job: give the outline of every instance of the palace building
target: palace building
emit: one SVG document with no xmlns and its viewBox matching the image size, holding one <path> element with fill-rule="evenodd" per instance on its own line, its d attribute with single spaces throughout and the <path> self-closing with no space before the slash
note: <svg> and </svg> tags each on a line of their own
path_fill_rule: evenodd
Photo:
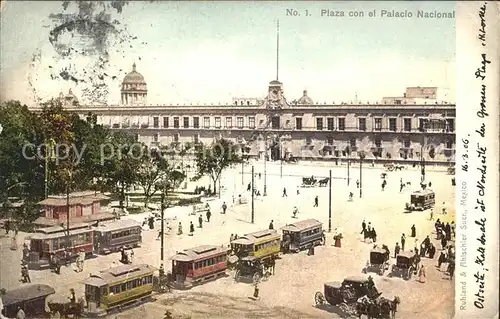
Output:
<svg viewBox="0 0 500 319">
<path fill-rule="evenodd" d="M 115 130 L 123 130 L 131 132 L 142 142 L 154 148 L 179 147 L 186 143 L 210 143 L 220 138 L 232 139 L 249 156 L 263 158 L 266 153 L 267 158 L 273 160 L 297 157 L 319 160 L 342 160 L 348 158 L 357 158 L 362 152 L 366 160 L 414 163 L 423 159 L 430 164 L 452 164 L 455 160 L 455 127 L 456 107 L 441 98 L 438 87 L 409 87 L 400 96 L 384 97 L 377 103 L 364 102 L 318 103 L 305 89 L 301 96 L 289 102 L 285 95 L 284 84 L 277 80 L 269 82 L 267 96 L 263 98 L 233 98 L 232 102 L 225 105 L 147 105 L 147 82 L 138 71 L 134 62 L 131 72 L 124 77 L 121 90 L 121 105 L 87 106 L 78 104 L 72 94 L 61 97 L 68 111 L 76 112 L 85 118 L 90 113 L 96 114 L 98 123 Z"/>
</svg>

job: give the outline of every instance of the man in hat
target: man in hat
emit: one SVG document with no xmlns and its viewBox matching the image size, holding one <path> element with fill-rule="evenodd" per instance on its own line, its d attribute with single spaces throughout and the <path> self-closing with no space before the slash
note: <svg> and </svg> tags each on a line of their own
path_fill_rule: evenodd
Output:
<svg viewBox="0 0 500 319">
<path fill-rule="evenodd" d="M 210 222 L 211 214 L 211 212 L 209 208 L 206 213 L 207 222 Z"/>
<path fill-rule="evenodd" d="M 194 226 L 194 225 L 192 221 L 190 223 L 190 234 L 188 235 L 193 236 L 194 234 L 194 229 L 195 231 Z"/>
<path fill-rule="evenodd" d="M 269 229 L 272 230 L 274 229 L 273 221 L 272 219 L 269 225 Z"/>
<path fill-rule="evenodd" d="M 399 254 L 401 247 L 399 246 L 399 242 L 397 242 L 395 247 L 394 254 L 394 258 L 397 258 L 395 257 Z"/>
<path fill-rule="evenodd" d="M 201 214 L 200 215 L 198 219 L 199 224 L 199 228 L 202 228 L 203 227 L 202 223 L 203 225 L 203 218 Z"/>
</svg>

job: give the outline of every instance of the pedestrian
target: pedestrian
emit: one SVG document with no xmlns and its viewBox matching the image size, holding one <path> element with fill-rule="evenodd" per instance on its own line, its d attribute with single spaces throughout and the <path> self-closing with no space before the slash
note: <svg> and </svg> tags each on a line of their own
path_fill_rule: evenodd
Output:
<svg viewBox="0 0 500 319">
<path fill-rule="evenodd" d="M 430 189 L 432 185 L 431 181 L 429 181 L 428 186 Z"/>
<path fill-rule="evenodd" d="M 4 226 L 6 233 L 6 235 L 8 235 L 10 231 L 10 222 L 8 219 L 6 222 L 5 220 Z"/>
<path fill-rule="evenodd" d="M 445 262 L 446 260 L 445 252 L 443 251 L 442 251 L 438 259 L 438 263 L 437 268 L 441 268 L 441 264 Z"/>
<path fill-rule="evenodd" d="M 404 187 L 404 185 L 401 181 L 400 186 L 400 193 L 401 193 Z"/>
<path fill-rule="evenodd" d="M 431 243 L 431 245 L 429 249 L 429 258 L 432 259 L 433 259 L 435 254 L 436 250 L 435 246 Z"/>
<path fill-rule="evenodd" d="M 156 240 L 158 240 L 163 236 L 163 232 L 162 229 L 159 229 L 158 231 L 158 235 Z"/>
<path fill-rule="evenodd" d="M 442 237 L 441 240 L 442 250 L 444 250 L 446 248 L 447 244 L 447 239 L 444 237 Z"/>
<path fill-rule="evenodd" d="M 300 195 L 300 191 L 298 186 L 297 185 L 297 190 L 296 191 L 297 195 Z"/>
<path fill-rule="evenodd" d="M 182 224 L 180 221 L 178 225 L 178 230 L 177 235 L 182 235 L 183 233 Z"/>
<path fill-rule="evenodd" d="M 351 192 L 349 192 L 349 200 L 350 202 L 353 201 L 353 195 L 355 195 Z"/>
<path fill-rule="evenodd" d="M 234 240 L 234 236 L 232 233 L 230 236 L 230 243 Z"/>
<path fill-rule="evenodd" d="M 376 243 L 377 235 L 377 234 L 374 228 L 372 228 L 371 233 L 371 237 L 374 243 L 375 241 Z"/>
<path fill-rule="evenodd" d="M 358 190 L 360 186 L 360 181 L 358 180 L 357 179 L 356 183 Z"/>
<path fill-rule="evenodd" d="M 199 228 L 202 228 L 203 227 L 202 223 L 203 225 L 203 218 L 201 214 L 200 215 L 198 219 L 199 224 Z"/>
<path fill-rule="evenodd" d="M 78 268 L 79 272 L 83 272 L 84 268 L 85 254 L 85 253 L 84 249 L 81 249 L 79 255 L 80 263 Z"/>
<path fill-rule="evenodd" d="M 430 221 L 434 220 L 434 208 L 432 207 L 430 211 L 430 219 L 428 220 L 432 220 Z"/>
<path fill-rule="evenodd" d="M 192 236 L 194 235 L 194 231 L 195 231 L 193 222 L 191 220 L 190 225 L 190 234 L 188 235 Z"/>
<path fill-rule="evenodd" d="M 359 233 L 361 234 L 365 232 L 366 230 L 366 224 L 365 220 L 363 220 L 361 225 L 362 227 L 362 231 Z"/>
<path fill-rule="evenodd" d="M 130 252 L 130 263 L 134 262 L 133 261 L 134 255 L 135 255 L 133 249 L 131 249 Z"/>
<path fill-rule="evenodd" d="M 317 195 L 314 200 L 314 206 L 312 207 L 318 207 L 319 200 Z"/>
<path fill-rule="evenodd" d="M 222 210 L 223 210 L 222 214 L 226 214 L 227 206 L 227 205 L 224 201 L 222 205 Z"/>
<path fill-rule="evenodd" d="M 448 272 L 450 276 L 450 280 L 452 280 L 454 275 L 455 266 L 455 262 L 454 260 L 450 260 L 448 267 Z"/>
<path fill-rule="evenodd" d="M 419 271 L 419 282 L 424 283 L 425 283 L 426 275 L 426 271 L 424 265 L 422 265 Z"/>
<path fill-rule="evenodd" d="M 406 238 L 404 232 L 401 237 L 401 250 L 404 251 L 405 244 Z"/>
<path fill-rule="evenodd" d="M 384 190 L 386 185 L 386 181 L 385 179 L 382 183 L 381 187 L 382 189 L 383 192 Z"/>
<path fill-rule="evenodd" d="M 411 228 L 411 237 L 416 237 L 416 228 L 414 224 L 413 224 Z"/>
<path fill-rule="evenodd" d="M 322 232 L 322 239 L 323 245 L 326 245 L 326 233 L 324 229 Z"/>
<path fill-rule="evenodd" d="M 261 173 L 258 173 L 258 178 L 261 179 Z"/>
<path fill-rule="evenodd" d="M 399 246 L 399 242 L 397 242 L 394 250 L 394 258 L 396 258 L 400 251 L 401 247 Z"/>
<path fill-rule="evenodd" d="M 296 218 L 297 218 L 298 210 L 298 209 L 295 205 L 293 211 L 293 216 L 291 217 Z"/>
<path fill-rule="evenodd" d="M 247 191 L 251 191 L 251 183 L 248 183 L 247 187 Z"/>
<path fill-rule="evenodd" d="M 274 229 L 273 221 L 272 219 L 269 225 L 269 229 L 272 230 Z"/>
<path fill-rule="evenodd" d="M 257 299 L 259 298 L 259 290 L 258 283 L 257 280 L 254 284 L 254 291 L 253 296 L 256 300 Z"/>
<path fill-rule="evenodd" d="M 283 195 L 281 196 L 286 197 L 287 197 L 286 187 L 284 188 L 283 189 Z"/>
<path fill-rule="evenodd" d="M 444 202 L 441 204 L 443 205 L 442 210 L 442 214 L 445 215 L 447 214 L 446 203 Z"/>
<path fill-rule="evenodd" d="M 209 208 L 206 213 L 207 222 L 210 222 L 211 214 L 211 212 Z"/>
<path fill-rule="evenodd" d="M 16 315 L 16 319 L 25 319 L 26 317 L 26 315 L 22 308 L 18 306 L 18 311 Z"/>
</svg>

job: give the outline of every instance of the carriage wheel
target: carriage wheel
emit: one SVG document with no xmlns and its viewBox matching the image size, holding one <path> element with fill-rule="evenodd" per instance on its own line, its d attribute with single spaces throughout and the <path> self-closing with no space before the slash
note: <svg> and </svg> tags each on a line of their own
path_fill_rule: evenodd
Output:
<svg viewBox="0 0 500 319">
<path fill-rule="evenodd" d="M 389 172 L 390 171 L 393 171 L 394 169 L 394 167 L 390 166 L 392 167 L 388 167 Z"/>
<path fill-rule="evenodd" d="M 236 270 L 234 277 L 235 281 L 238 282 L 240 278 L 240 271 L 238 270 Z"/>
<path fill-rule="evenodd" d="M 322 305 L 325 303 L 325 299 L 322 293 L 320 292 L 316 292 L 315 297 L 315 302 L 317 306 Z"/>
<path fill-rule="evenodd" d="M 407 274 L 407 278 L 408 280 L 411 279 L 413 272 L 413 267 L 410 267 L 408 270 Z"/>
</svg>

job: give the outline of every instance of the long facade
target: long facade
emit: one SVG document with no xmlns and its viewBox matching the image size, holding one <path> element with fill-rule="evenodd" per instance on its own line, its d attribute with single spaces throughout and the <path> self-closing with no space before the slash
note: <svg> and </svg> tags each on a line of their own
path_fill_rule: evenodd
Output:
<svg viewBox="0 0 500 319">
<path fill-rule="evenodd" d="M 356 158 L 362 153 L 366 160 L 414 163 L 423 159 L 428 162 L 438 164 L 453 163 L 455 159 L 455 124 L 456 110 L 455 105 L 437 99 L 437 87 L 418 87 L 408 88 L 402 97 L 382 98 L 380 103 L 372 104 L 358 102 L 334 104 L 315 104 L 305 90 L 302 97 L 290 103 L 284 97 L 283 84 L 276 80 L 270 82 L 267 96 L 263 99 L 234 98 L 232 104 L 203 106 L 183 105 L 170 105 L 154 106 L 145 104 L 147 91 L 144 79 L 137 71 L 134 63 L 133 76 L 126 76 L 122 85 L 121 106 L 84 106 L 73 103 L 66 105 L 67 109 L 84 117 L 90 112 L 97 115 L 98 123 L 115 130 L 126 130 L 134 133 L 139 141 L 156 148 L 177 147 L 186 143 L 211 143 L 219 138 L 232 139 L 247 155 L 263 158 L 266 154 L 270 160 L 293 157 L 324 160 Z M 139 96 L 142 103 L 136 103 Z M 135 86 L 139 91 L 134 93 Z"/>
</svg>

